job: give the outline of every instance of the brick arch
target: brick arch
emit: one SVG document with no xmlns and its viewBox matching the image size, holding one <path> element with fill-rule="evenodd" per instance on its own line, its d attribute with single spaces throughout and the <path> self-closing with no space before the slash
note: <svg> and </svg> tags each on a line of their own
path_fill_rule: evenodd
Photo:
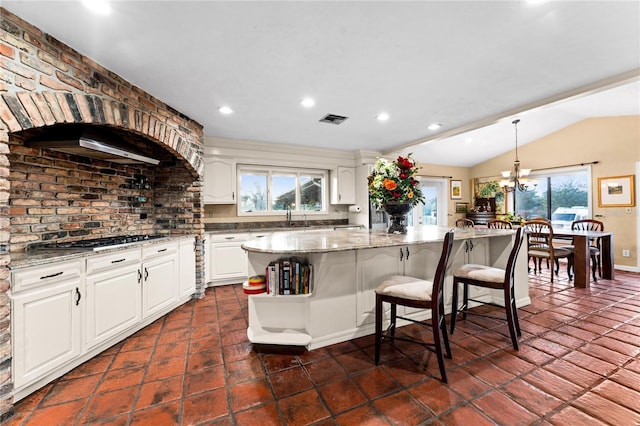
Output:
<svg viewBox="0 0 640 426">
<path fill-rule="evenodd" d="M 23 92 L 2 94 L 7 110 L 2 112 L 2 120 L 6 123 L 8 132 L 14 132 L 58 124 L 80 123 L 112 126 L 141 135 L 162 146 L 186 163 L 194 174 L 201 175 L 203 170 L 202 131 L 195 135 L 175 119 L 193 122 L 187 118 L 183 118 L 176 112 L 173 118 L 165 111 L 161 114 L 157 112 L 134 107 L 124 102 L 94 94 L 76 93 L 56 91 L 28 92 Z"/>
<path fill-rule="evenodd" d="M 203 208 L 200 199 L 203 170 L 204 140 L 202 126 L 111 71 L 5 9 L 0 7 L 2 22 L 0 30 L 0 134 L 0 313 L 0 409 L 0 423 L 13 415 L 11 357 L 11 326 L 8 266 L 11 262 L 13 232 L 12 219 L 23 213 L 12 212 L 12 188 L 10 177 L 18 163 L 10 164 L 10 135 L 15 132 L 62 124 L 92 124 L 113 127 L 142 136 L 172 153 L 184 167 L 158 168 L 166 184 L 163 188 L 163 211 L 157 210 L 158 222 L 165 220 L 162 214 L 184 215 L 179 229 L 171 228 L 171 234 L 188 234 L 197 236 L 196 263 L 197 297 L 204 296 L 203 225 Z M 36 159 L 35 164 L 45 163 L 48 159 Z M 12 151 L 13 158 L 25 154 Z"/>
</svg>

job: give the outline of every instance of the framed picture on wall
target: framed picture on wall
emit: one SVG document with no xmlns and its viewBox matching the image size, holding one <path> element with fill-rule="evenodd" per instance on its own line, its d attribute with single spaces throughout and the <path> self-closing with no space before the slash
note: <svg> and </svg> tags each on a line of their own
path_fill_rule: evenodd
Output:
<svg viewBox="0 0 640 426">
<path fill-rule="evenodd" d="M 462 199 L 461 188 L 462 184 L 462 180 L 451 180 L 450 183 L 450 195 L 451 199 Z"/>
<path fill-rule="evenodd" d="M 465 202 L 456 202 L 455 205 L 455 209 L 456 213 L 467 213 L 469 210 L 469 203 Z"/>
<path fill-rule="evenodd" d="M 634 194 L 634 175 L 626 175 L 624 176 L 618 176 L 598 178 L 598 203 L 599 207 L 630 207 L 635 205 Z"/>
</svg>

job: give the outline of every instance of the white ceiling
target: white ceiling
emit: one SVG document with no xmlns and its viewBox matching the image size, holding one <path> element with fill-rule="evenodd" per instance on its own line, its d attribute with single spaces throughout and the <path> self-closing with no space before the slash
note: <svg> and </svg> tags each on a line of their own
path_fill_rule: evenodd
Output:
<svg viewBox="0 0 640 426">
<path fill-rule="evenodd" d="M 2 6 L 202 124 L 206 136 L 351 150 L 369 150 L 390 153 L 411 151 L 419 161 L 468 167 L 513 149 L 513 117 L 520 118 L 518 138 L 521 145 L 590 116 L 640 114 L 640 1 L 553 1 L 534 6 L 525 1 L 432 1 L 410 2 L 379 1 L 283 2 L 261 1 L 112 1 L 112 14 L 100 17 L 86 10 L 79 1 L 32 1 L 2 0 Z M 328 113 L 350 117 L 338 126 L 317 121 Z M 298 104 L 303 96 L 314 96 L 317 105 L 308 110 Z M 216 109 L 227 104 L 236 112 L 224 117 Z M 386 122 L 377 122 L 374 117 L 383 110 L 392 117 Z M 444 125 L 434 133 L 426 128 L 433 121 Z M 556 102 L 570 95 L 572 102 Z M 595 95 L 579 96 L 583 91 Z"/>
</svg>

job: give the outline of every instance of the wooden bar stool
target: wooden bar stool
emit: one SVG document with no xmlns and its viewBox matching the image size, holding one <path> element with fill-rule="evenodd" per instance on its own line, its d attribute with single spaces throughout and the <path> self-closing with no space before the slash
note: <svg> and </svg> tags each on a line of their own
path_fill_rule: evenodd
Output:
<svg viewBox="0 0 640 426">
<path fill-rule="evenodd" d="M 391 342 L 398 340 L 420 344 L 436 354 L 443 383 L 447 383 L 441 340 L 443 340 L 447 358 L 451 359 L 451 352 L 448 339 L 444 314 L 443 287 L 446 269 L 452 247 L 454 236 L 453 229 L 445 234 L 442 250 L 433 281 L 429 281 L 407 276 L 393 276 L 383 282 L 376 288 L 375 327 L 375 364 L 379 365 L 381 343 L 387 340 Z M 421 341 L 400 336 L 396 336 L 396 329 L 397 319 L 404 319 L 431 328 L 433 336 L 433 343 Z M 430 324 L 397 315 L 397 305 L 431 310 L 431 320 Z M 391 303 L 391 317 L 389 327 L 383 331 L 383 302 Z"/>
<path fill-rule="evenodd" d="M 495 319 L 495 317 L 469 311 L 469 301 L 503 307 L 499 305 L 469 298 L 468 285 L 503 290 L 507 321 L 514 349 L 518 351 L 518 338 L 521 334 L 515 301 L 514 288 L 514 276 L 515 264 L 523 239 L 523 228 L 519 227 L 516 233 L 512 248 L 505 269 L 501 269 L 477 264 L 465 264 L 454 272 L 452 308 L 450 331 L 453 335 L 458 313 L 462 313 L 463 321 L 469 313 Z M 462 306 L 458 307 L 458 287 L 459 283 L 463 284 L 463 301 Z"/>
</svg>

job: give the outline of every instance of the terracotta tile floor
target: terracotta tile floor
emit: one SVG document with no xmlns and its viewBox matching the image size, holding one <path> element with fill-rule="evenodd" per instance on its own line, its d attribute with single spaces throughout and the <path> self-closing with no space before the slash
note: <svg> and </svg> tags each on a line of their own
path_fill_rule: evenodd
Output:
<svg viewBox="0 0 640 426">
<path fill-rule="evenodd" d="M 386 345 L 381 366 L 372 364 L 373 338 L 366 337 L 301 354 L 256 353 L 246 339 L 247 299 L 239 285 L 208 289 L 206 298 L 185 305 L 18 403 L 9 425 L 71 425 L 84 424 L 187 425 L 210 424 L 251 425 L 347 425 L 488 424 L 521 425 L 640 425 L 640 274 L 617 272 L 615 281 L 600 280 L 588 289 L 576 289 L 562 277 L 551 285 L 548 274 L 530 276 L 532 305 L 518 309 L 523 332 L 520 351 L 513 351 L 503 322 L 470 317 L 460 322 L 452 339 L 453 360 L 448 362 L 449 385 L 440 383 L 436 360 L 414 345 L 400 343 L 396 349 Z"/>
</svg>

